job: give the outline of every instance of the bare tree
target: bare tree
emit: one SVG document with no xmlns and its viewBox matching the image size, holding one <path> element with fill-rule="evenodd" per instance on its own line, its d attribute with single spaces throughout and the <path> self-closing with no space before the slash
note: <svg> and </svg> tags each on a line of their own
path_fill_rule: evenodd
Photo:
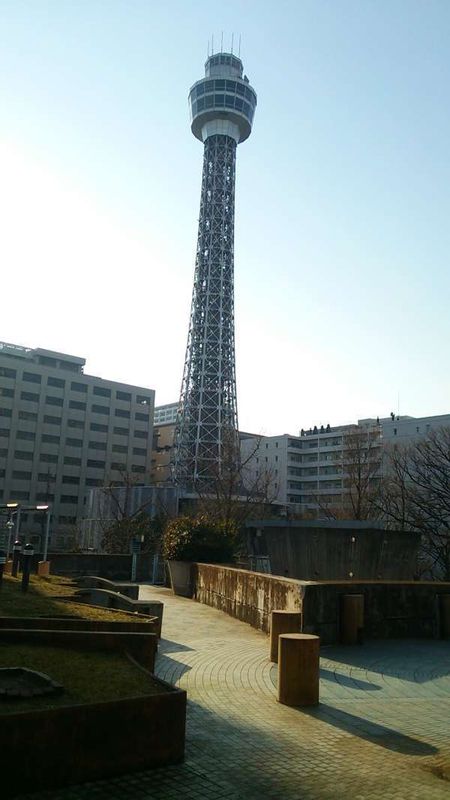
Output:
<svg viewBox="0 0 450 800">
<path fill-rule="evenodd" d="M 129 552 L 131 542 L 135 537 L 143 538 L 142 551 L 154 550 L 158 547 L 167 517 L 167 510 L 161 505 L 157 515 L 151 519 L 148 511 L 153 499 L 148 499 L 140 503 L 136 503 L 136 489 L 143 484 L 143 477 L 123 470 L 120 474 L 120 480 L 109 480 L 98 490 L 101 494 L 99 506 L 99 521 L 102 532 L 101 546 L 108 553 L 120 553 Z"/>
<path fill-rule="evenodd" d="M 245 456 L 241 454 L 238 437 L 233 433 L 226 437 L 223 445 L 221 464 L 215 469 L 212 479 L 204 486 L 195 486 L 199 497 L 198 506 L 199 511 L 206 514 L 228 531 L 240 529 L 247 519 L 267 516 L 268 510 L 278 495 L 278 490 L 275 486 L 273 470 L 258 470 L 254 468 L 256 454 L 259 450 L 262 437 L 255 437 L 250 450 Z"/>
<path fill-rule="evenodd" d="M 378 427 L 364 428 L 356 426 L 343 435 L 342 451 L 335 456 L 333 467 L 342 474 L 342 490 L 335 502 L 326 502 L 330 496 L 318 492 L 312 496 L 320 511 L 327 517 L 331 519 L 363 520 L 374 519 L 380 516 L 378 499 L 381 491 L 382 465 L 383 461 L 381 435 Z"/>
<path fill-rule="evenodd" d="M 450 580 L 450 428 L 440 428 L 429 432 L 426 436 L 410 445 L 405 447 L 396 446 L 389 449 L 381 498 L 381 510 L 389 524 L 408 530 L 419 531 L 422 536 L 421 571 L 446 580 Z"/>
</svg>

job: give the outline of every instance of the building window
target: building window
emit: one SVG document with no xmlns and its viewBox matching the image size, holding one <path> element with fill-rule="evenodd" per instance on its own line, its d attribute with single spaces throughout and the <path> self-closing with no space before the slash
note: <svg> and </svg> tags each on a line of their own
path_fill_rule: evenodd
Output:
<svg viewBox="0 0 450 800">
<path fill-rule="evenodd" d="M 78 496 L 61 495 L 60 501 L 61 503 L 68 504 L 68 503 L 77 505 L 78 503 Z"/>
<path fill-rule="evenodd" d="M 134 432 L 134 436 L 135 438 L 139 438 L 148 439 L 148 431 L 136 430 Z"/>
<path fill-rule="evenodd" d="M 20 451 L 16 450 L 14 453 L 14 457 L 19 460 L 33 460 L 33 452 L 24 451 Z"/>
<path fill-rule="evenodd" d="M 80 429 L 84 430 L 84 426 L 85 424 L 83 420 L 77 420 L 69 419 L 68 422 L 68 427 Z"/>
<path fill-rule="evenodd" d="M 121 453 L 127 453 L 128 448 L 126 447 L 128 446 L 113 444 L 112 447 L 112 452 Z"/>
<path fill-rule="evenodd" d="M 107 388 L 96 386 L 94 386 L 93 390 L 93 394 L 99 396 L 111 398 L 111 390 Z"/>
<path fill-rule="evenodd" d="M 49 470 L 47 473 L 39 473 L 38 476 L 38 481 L 41 482 L 48 482 L 54 479 L 54 475 L 52 475 Z"/>
<path fill-rule="evenodd" d="M 34 373 L 24 372 L 23 375 L 23 381 L 31 382 L 36 383 L 41 383 L 42 376 L 40 374 Z"/>
<path fill-rule="evenodd" d="M 36 435 L 34 432 L 26 431 L 19 431 L 21 430 L 17 431 L 16 438 L 19 439 L 31 441 L 35 441 Z"/>
<path fill-rule="evenodd" d="M 113 429 L 114 434 L 126 436 L 130 435 L 129 434 L 129 429 L 121 427 L 116 427 L 116 425 Z"/>
<path fill-rule="evenodd" d="M 32 402 L 39 402 L 39 394 L 32 393 L 23 391 L 20 396 L 22 400 L 24 400 Z"/>
<path fill-rule="evenodd" d="M 44 415 L 43 421 L 48 424 L 57 425 L 61 425 L 61 421 L 62 421 L 60 417 L 49 415 Z"/>
<path fill-rule="evenodd" d="M 46 443 L 59 444 L 60 440 L 60 436 L 47 434 L 43 434 L 41 438 L 41 441 Z"/>
<path fill-rule="evenodd" d="M 106 463 L 107 462 L 98 460 L 88 459 L 87 462 L 87 466 L 90 467 L 95 468 L 104 469 L 106 465 Z"/>
<path fill-rule="evenodd" d="M 64 402 L 62 398 L 51 396 L 46 396 L 46 403 L 50 405 L 62 407 Z"/>
<path fill-rule="evenodd" d="M 71 382 L 71 390 L 74 391 L 82 393 L 87 393 L 88 388 L 86 384 L 81 383 L 77 382 Z"/>
<path fill-rule="evenodd" d="M 0 408 L 0 416 L 9 417 L 13 416 L 12 415 L 12 409 L 4 408 Z"/>
<path fill-rule="evenodd" d="M 26 480 L 31 480 L 32 474 L 31 472 L 19 470 L 14 470 L 12 473 L 12 477 L 13 479 Z"/>
<path fill-rule="evenodd" d="M 395 428 L 393 429 L 394 435 L 397 435 L 397 428 Z"/>
<path fill-rule="evenodd" d="M 76 524 L 76 517 L 72 516 L 59 516 L 57 521 L 61 524 Z"/>
<path fill-rule="evenodd" d="M 108 433 L 108 425 L 104 424 L 95 423 L 91 423 L 90 426 L 90 430 L 92 431 Z"/>
<path fill-rule="evenodd" d="M 29 492 L 20 490 L 21 491 L 15 490 L 14 491 L 14 499 L 17 500 L 29 500 Z"/>
<path fill-rule="evenodd" d="M 65 386 L 65 380 L 58 378 L 56 378 L 51 376 L 47 378 L 47 385 L 60 388 L 64 388 Z"/>
<path fill-rule="evenodd" d="M 134 473 L 145 473 L 145 466 L 133 465 L 132 464 L 131 471 Z"/>
<path fill-rule="evenodd" d="M 111 465 L 111 469 L 117 471 L 121 472 L 126 470 L 126 464 L 121 463 L 117 462 L 112 462 Z"/>
<path fill-rule="evenodd" d="M 116 399 L 118 400 L 127 401 L 131 401 L 131 394 L 126 392 L 120 391 L 116 391 Z"/>
<path fill-rule="evenodd" d="M 102 484 L 102 480 L 97 478 L 87 478 L 85 482 L 86 486 L 92 487 L 101 486 Z"/>
<path fill-rule="evenodd" d="M 9 397 L 13 398 L 14 396 L 14 391 L 15 390 L 4 387 L 2 388 L 0 388 L 0 395 L 5 397 Z"/>
<path fill-rule="evenodd" d="M 139 395 L 138 396 L 137 394 L 136 399 L 137 404 L 147 405 L 151 405 L 151 397 Z"/>
<path fill-rule="evenodd" d="M 147 414 L 140 412 L 136 412 L 135 415 L 135 420 L 146 421 L 149 419 L 148 414 Z"/>
<path fill-rule="evenodd" d="M 94 404 L 93 406 L 92 404 L 92 412 L 99 414 L 108 415 L 109 415 L 109 408 L 107 407 Z"/>
<path fill-rule="evenodd" d="M 79 485 L 80 483 L 80 478 L 75 476 L 63 476 L 62 479 L 62 483 L 65 484 L 70 484 Z"/>
<path fill-rule="evenodd" d="M 6 429 L 0 428 L 0 437 L 9 437 L 10 433 L 9 429 Z"/>
<path fill-rule="evenodd" d="M 75 401 L 70 401 L 69 404 L 69 408 L 84 411 L 86 410 L 86 404 L 85 402 Z"/>
<path fill-rule="evenodd" d="M 120 409 L 116 409 L 115 412 L 115 416 L 126 418 L 130 419 L 130 412 L 126 410 Z"/>
<path fill-rule="evenodd" d="M 73 457 L 65 457 L 64 460 L 64 465 L 66 465 L 81 466 L 82 462 L 81 458 Z"/>
<path fill-rule="evenodd" d="M 58 456 L 53 454 L 49 454 L 41 453 L 40 455 L 40 459 L 42 462 L 53 463 L 57 463 L 58 461 Z"/>
<path fill-rule="evenodd" d="M 144 448 L 133 448 L 132 452 L 134 456 L 135 455 L 139 456 L 143 456 L 145 457 L 147 453 L 147 450 Z"/>
<path fill-rule="evenodd" d="M 103 442 L 91 441 L 89 443 L 89 448 L 94 449 L 106 451 L 107 447 L 106 443 Z"/>
<path fill-rule="evenodd" d="M 47 502 L 54 501 L 54 494 L 52 493 L 44 492 L 40 492 L 36 494 L 36 500 L 39 501 L 43 501 Z M 42 521 L 42 516 L 40 515 L 35 515 L 35 520 L 33 521 Z"/>
<path fill-rule="evenodd" d="M 79 439 L 69 437 L 67 438 L 66 439 L 66 444 L 67 446 L 78 447 L 82 447 L 83 443 L 83 441 Z"/>
<path fill-rule="evenodd" d="M 0 377 L 16 378 L 16 370 L 5 367 L 0 367 Z"/>
</svg>

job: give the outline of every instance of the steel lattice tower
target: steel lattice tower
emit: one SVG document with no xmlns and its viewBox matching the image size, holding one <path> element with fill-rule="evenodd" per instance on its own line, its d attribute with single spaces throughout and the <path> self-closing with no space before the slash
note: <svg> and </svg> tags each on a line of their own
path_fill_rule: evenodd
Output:
<svg viewBox="0 0 450 800">
<path fill-rule="evenodd" d="M 225 442 L 237 439 L 237 416 L 234 327 L 234 211 L 236 152 L 237 144 L 247 139 L 250 135 L 257 99 L 243 71 L 242 61 L 233 54 L 219 53 L 208 58 L 205 65 L 205 78 L 195 83 L 189 94 L 192 133 L 204 143 L 204 151 L 197 249 L 189 329 L 180 400 L 174 439 L 174 470 L 176 482 L 186 487 L 206 485 L 220 472 Z"/>
</svg>

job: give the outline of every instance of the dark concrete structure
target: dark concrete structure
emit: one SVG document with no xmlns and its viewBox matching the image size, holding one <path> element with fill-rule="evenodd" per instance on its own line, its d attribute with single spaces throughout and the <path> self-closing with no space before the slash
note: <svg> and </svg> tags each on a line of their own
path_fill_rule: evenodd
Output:
<svg viewBox="0 0 450 800">
<path fill-rule="evenodd" d="M 363 596 L 363 618 L 357 620 L 363 638 L 372 639 L 407 638 L 437 638 L 446 636 L 448 621 L 446 617 L 446 596 L 450 594 L 450 583 L 407 581 L 328 581 L 320 582 L 295 580 L 217 565 L 196 564 L 194 572 L 194 597 L 199 601 L 223 611 L 268 633 L 271 612 L 278 609 L 302 613 L 302 632 L 319 635 L 323 644 L 331 644 L 341 641 L 342 619 L 344 597 L 353 594 Z"/>
<path fill-rule="evenodd" d="M 250 555 L 270 557 L 271 574 L 303 580 L 346 580 L 350 579 L 367 580 L 410 580 L 414 578 L 420 534 L 398 531 L 387 531 L 373 523 L 358 521 L 342 521 L 264 520 L 248 522 L 248 546 Z"/>
</svg>

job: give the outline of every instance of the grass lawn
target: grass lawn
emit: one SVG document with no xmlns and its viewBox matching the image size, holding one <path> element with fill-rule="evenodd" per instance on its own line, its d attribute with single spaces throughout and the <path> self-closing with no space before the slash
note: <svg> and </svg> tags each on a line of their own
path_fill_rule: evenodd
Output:
<svg viewBox="0 0 450 800">
<path fill-rule="evenodd" d="M 45 578 L 31 576 L 28 592 L 24 593 L 21 590 L 21 578 L 14 578 L 5 574 L 0 592 L 0 616 L 55 616 L 68 615 L 88 619 L 118 621 L 130 620 L 130 616 L 120 612 L 92 607 L 86 604 L 79 604 L 58 600 L 58 596 L 71 596 L 79 589 L 72 579 L 61 576 L 52 576 Z"/>
<path fill-rule="evenodd" d="M 11 700 L 0 699 L 0 714 L 12 713 L 84 703 L 99 702 L 127 697 L 144 695 L 162 691 L 160 685 L 155 683 L 150 676 L 127 659 L 124 653 L 85 651 L 45 645 L 20 643 L 2 643 L 0 631 L 0 667 L 23 666 L 47 674 L 57 682 L 63 684 L 65 691 L 60 695 Z M 0 596 L 0 616 L 30 617 L 37 616 L 75 616 L 87 619 L 115 621 L 130 621 L 131 615 L 61 600 L 57 597 L 72 595 L 78 588 L 71 579 L 59 576 L 45 578 L 31 577 L 28 593 L 21 592 L 21 580 L 4 575 Z"/>
<path fill-rule="evenodd" d="M 165 691 L 150 676 L 130 662 L 124 654 L 105 652 L 86 652 L 58 647 L 21 643 L 12 645 L 0 642 L 0 667 L 13 667 L 22 666 L 42 672 L 63 685 L 65 690 L 61 695 L 19 699 L 0 699 L 0 714 L 59 707 L 69 705 L 98 702 L 145 695 Z"/>
</svg>

